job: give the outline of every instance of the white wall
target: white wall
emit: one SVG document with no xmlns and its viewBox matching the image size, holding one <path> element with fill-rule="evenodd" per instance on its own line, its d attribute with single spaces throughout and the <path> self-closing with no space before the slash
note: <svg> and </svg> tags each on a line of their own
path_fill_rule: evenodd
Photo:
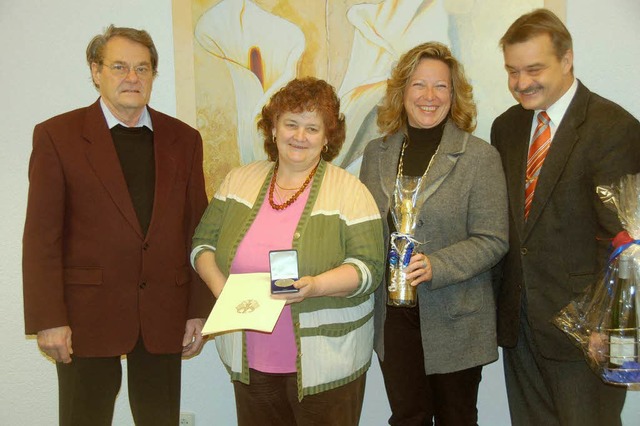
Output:
<svg viewBox="0 0 640 426">
<path fill-rule="evenodd" d="M 90 104 L 96 97 L 84 59 L 84 50 L 90 38 L 109 23 L 144 28 L 153 36 L 160 53 L 160 73 L 151 102 L 154 107 L 171 115 L 175 114 L 174 68 L 171 27 L 171 0 L 112 0 L 108 2 L 92 2 L 85 0 L 0 0 L 0 51 L 2 55 L 0 70 L 0 171 L 2 210 L 0 224 L 0 332 L 5 345 L 0 356 L 0 424 L 33 425 L 55 425 L 57 417 L 57 388 L 54 366 L 38 353 L 34 339 L 24 338 L 20 263 L 21 240 L 27 189 L 27 169 L 33 125 L 63 111 Z M 621 104 L 636 116 L 640 118 L 640 89 L 633 77 L 640 67 L 640 3 L 636 0 L 567 0 L 568 26 L 574 37 L 576 74 L 589 88 Z M 200 357 L 184 362 L 182 410 L 195 412 L 197 425 L 235 425 L 232 389 L 216 355 L 214 345 L 208 343 Z M 506 426 L 509 422 L 501 365 L 495 362 L 486 368 L 480 390 L 479 407 L 481 425 Z M 362 425 L 385 425 L 389 412 L 377 363 L 369 374 Z M 623 414 L 624 425 L 637 425 L 640 417 L 640 392 L 630 392 Z M 117 404 L 114 425 L 132 425 L 127 402 L 125 385 Z M 506 85 L 495 90 L 507 90 Z"/>
</svg>

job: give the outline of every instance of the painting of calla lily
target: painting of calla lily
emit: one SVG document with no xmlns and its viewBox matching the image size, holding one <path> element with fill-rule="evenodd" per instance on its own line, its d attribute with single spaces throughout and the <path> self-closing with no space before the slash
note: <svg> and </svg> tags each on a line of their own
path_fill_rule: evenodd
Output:
<svg viewBox="0 0 640 426">
<path fill-rule="evenodd" d="M 347 137 L 344 148 L 334 162 L 346 168 L 360 157 L 367 142 L 377 135 L 375 127 L 375 107 L 383 97 L 387 79 L 395 61 L 407 50 L 422 41 L 426 41 L 425 36 L 448 43 L 446 14 L 441 6 L 434 0 L 408 0 L 404 1 L 384 1 L 378 4 L 358 4 L 349 8 L 347 16 L 355 31 L 352 49 L 346 73 L 338 92 L 347 121 Z"/>
<path fill-rule="evenodd" d="M 273 94 L 293 78 L 311 75 L 324 79 L 336 87 L 347 124 L 347 139 L 334 163 L 357 174 L 362 153 L 367 143 L 379 135 L 376 126 L 376 108 L 386 91 L 386 81 L 395 63 L 403 53 L 419 43 L 435 40 L 447 44 L 462 62 L 473 85 L 479 112 L 477 135 L 487 140 L 489 128 L 496 112 L 505 109 L 513 102 L 506 87 L 502 55 L 498 45 L 500 36 L 517 16 L 536 7 L 545 7 L 545 0 L 521 0 L 514 2 L 490 0 L 174 0 L 174 39 L 189 40 L 193 59 L 193 85 L 177 80 L 176 89 L 179 93 L 195 91 L 196 117 L 182 116 L 179 102 L 178 115 L 199 128 L 204 140 L 205 172 L 210 196 L 231 167 L 264 158 L 263 139 L 256 129 L 256 121 L 262 107 Z"/>
<path fill-rule="evenodd" d="M 214 56 L 223 60 L 231 75 L 236 96 L 238 147 L 242 163 L 247 163 L 257 159 L 266 158 L 261 141 L 256 129 L 256 118 L 262 107 L 272 94 L 296 76 L 296 66 L 305 46 L 304 35 L 297 26 L 260 8 L 253 2 L 246 0 L 225 0 L 205 12 L 198 21 L 194 33 L 195 39 L 208 52 Z"/>
</svg>

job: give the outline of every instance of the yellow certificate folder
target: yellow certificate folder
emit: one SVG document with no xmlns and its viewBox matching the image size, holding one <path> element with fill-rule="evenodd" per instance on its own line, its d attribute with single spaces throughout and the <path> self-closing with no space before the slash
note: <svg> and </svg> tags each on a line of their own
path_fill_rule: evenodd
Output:
<svg viewBox="0 0 640 426">
<path fill-rule="evenodd" d="M 275 325 L 285 305 L 285 301 L 273 299 L 270 293 L 271 280 L 270 273 L 231 274 L 228 279 L 206 322 L 202 331 L 203 335 L 221 334 L 227 332 L 241 330 L 252 330 L 266 332 L 272 332 Z"/>
</svg>

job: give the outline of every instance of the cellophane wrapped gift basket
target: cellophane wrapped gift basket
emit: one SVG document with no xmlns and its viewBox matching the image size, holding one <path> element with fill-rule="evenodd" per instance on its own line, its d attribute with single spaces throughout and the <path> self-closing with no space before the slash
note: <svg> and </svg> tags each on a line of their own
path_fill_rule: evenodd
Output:
<svg viewBox="0 0 640 426">
<path fill-rule="evenodd" d="M 624 176 L 619 182 L 607 187 L 598 187 L 598 194 L 605 205 L 615 210 L 625 230 L 614 238 L 612 251 L 601 279 L 592 285 L 583 296 L 573 301 L 562 310 L 554 320 L 555 325 L 567 334 L 583 351 L 587 361 L 593 369 L 605 382 L 626 387 L 631 390 L 640 390 L 640 331 L 639 327 L 640 323 L 640 259 L 640 174 Z"/>
</svg>

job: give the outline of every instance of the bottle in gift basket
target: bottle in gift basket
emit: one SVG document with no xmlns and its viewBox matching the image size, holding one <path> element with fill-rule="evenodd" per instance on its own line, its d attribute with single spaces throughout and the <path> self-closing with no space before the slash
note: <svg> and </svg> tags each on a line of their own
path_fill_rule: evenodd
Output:
<svg viewBox="0 0 640 426">
<path fill-rule="evenodd" d="M 629 257 L 622 254 L 618 260 L 618 271 L 613 301 L 611 309 L 610 329 L 609 338 L 609 368 L 620 368 L 626 362 L 638 362 L 638 332 L 636 291 L 637 289 L 635 284 L 631 278 L 631 263 Z"/>
</svg>

